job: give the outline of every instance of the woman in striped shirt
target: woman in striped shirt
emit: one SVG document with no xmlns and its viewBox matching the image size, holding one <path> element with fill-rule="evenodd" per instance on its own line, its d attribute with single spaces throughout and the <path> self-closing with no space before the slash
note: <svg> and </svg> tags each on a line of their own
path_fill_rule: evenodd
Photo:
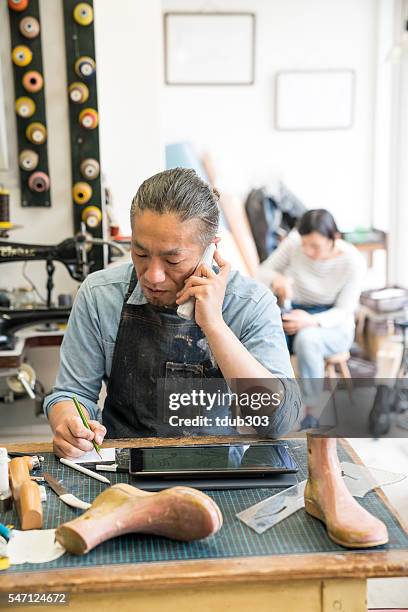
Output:
<svg viewBox="0 0 408 612">
<path fill-rule="evenodd" d="M 323 209 L 317 209 L 306 212 L 301 219 L 298 226 L 261 265 L 258 277 L 269 286 L 276 295 L 281 306 L 286 306 L 282 315 L 283 328 L 287 336 L 289 349 L 297 356 L 299 373 L 301 378 L 323 379 L 324 375 L 324 359 L 333 354 L 349 350 L 354 338 L 354 313 L 358 305 L 365 268 L 364 259 L 355 247 L 340 239 L 337 225 L 331 213 Z"/>
<path fill-rule="evenodd" d="M 306 415 L 301 424 L 301 430 L 318 426 L 317 418 L 313 414 L 318 394 L 321 390 L 324 373 L 324 358 L 336 353 L 348 350 L 354 338 L 354 312 L 357 307 L 365 268 L 363 258 L 354 247 L 339 239 L 339 232 L 332 216 L 326 209 L 308 211 L 301 219 L 297 231 L 290 234 L 261 266 L 259 277 L 271 287 L 282 306 L 289 299 L 292 303 L 292 309 L 282 315 L 284 329 L 297 357 Z M 305 489 L 305 511 L 323 521 L 332 540 L 343 546 L 353 548 L 367 548 L 384 544 L 389 540 L 386 525 L 362 508 L 351 495 L 344 482 L 338 457 L 335 438 L 308 436 L 308 479 Z"/>
</svg>

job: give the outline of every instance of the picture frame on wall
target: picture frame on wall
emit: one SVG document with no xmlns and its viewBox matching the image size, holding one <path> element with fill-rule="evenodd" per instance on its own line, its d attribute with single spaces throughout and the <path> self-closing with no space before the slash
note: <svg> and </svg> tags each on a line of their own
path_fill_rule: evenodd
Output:
<svg viewBox="0 0 408 612">
<path fill-rule="evenodd" d="M 298 131 L 305 130 L 338 130 L 349 129 L 353 126 L 355 101 L 356 81 L 355 71 L 350 69 L 332 69 L 328 70 L 301 70 L 281 71 L 276 75 L 275 90 L 275 129 L 280 130 Z"/>
<path fill-rule="evenodd" d="M 187 86 L 253 85 L 255 80 L 256 17 L 254 13 L 246 12 L 166 12 L 164 16 L 164 65 L 165 81 L 166 85 Z"/>
</svg>

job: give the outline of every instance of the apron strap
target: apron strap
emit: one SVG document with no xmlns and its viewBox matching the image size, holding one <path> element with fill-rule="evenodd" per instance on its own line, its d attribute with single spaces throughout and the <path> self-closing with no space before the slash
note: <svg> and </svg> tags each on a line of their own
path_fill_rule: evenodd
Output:
<svg viewBox="0 0 408 612">
<path fill-rule="evenodd" d="M 128 300 L 132 294 L 137 284 L 137 280 L 136 273 L 134 267 L 133 267 L 130 281 L 126 295 L 124 299 L 124 303 L 127 303 Z"/>
</svg>

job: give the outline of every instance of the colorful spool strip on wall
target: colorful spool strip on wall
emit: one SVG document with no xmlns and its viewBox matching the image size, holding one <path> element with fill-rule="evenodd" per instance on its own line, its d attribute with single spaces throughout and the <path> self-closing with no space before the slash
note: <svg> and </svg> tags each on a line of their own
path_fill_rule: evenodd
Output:
<svg viewBox="0 0 408 612">
<path fill-rule="evenodd" d="M 87 230 L 94 238 L 103 238 L 104 233 L 103 201 L 101 187 L 99 159 L 99 144 L 96 75 L 93 11 L 93 2 L 78 2 L 78 0 L 63 0 L 64 18 L 69 110 L 72 170 L 72 196 L 75 231 L 79 231 L 83 222 Z M 106 257 L 107 252 L 106 247 L 94 246 L 91 255 L 93 262 L 92 270 L 102 269 L 107 262 Z"/>
<path fill-rule="evenodd" d="M 49 170 L 48 166 L 46 110 L 45 104 L 41 35 L 41 25 L 38 0 L 8 0 L 11 41 L 11 57 L 13 66 L 15 99 L 15 109 L 17 120 L 17 135 L 19 158 L 21 194 L 21 206 L 26 207 L 51 207 Z"/>
</svg>

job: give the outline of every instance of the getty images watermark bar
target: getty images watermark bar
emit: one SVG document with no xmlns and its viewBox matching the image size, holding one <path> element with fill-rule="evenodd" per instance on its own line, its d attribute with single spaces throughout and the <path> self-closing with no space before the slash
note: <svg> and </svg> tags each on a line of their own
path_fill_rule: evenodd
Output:
<svg viewBox="0 0 408 612">
<path fill-rule="evenodd" d="M 183 378 L 169 376 L 158 380 L 157 418 L 163 425 L 163 433 L 170 435 L 230 435 L 254 433 L 275 437 L 289 433 L 312 431 L 316 436 L 335 437 L 408 437 L 408 379 L 393 379 L 363 378 L 354 379 L 332 378 L 322 379 L 235 379 L 227 381 L 219 378 Z"/>
</svg>

